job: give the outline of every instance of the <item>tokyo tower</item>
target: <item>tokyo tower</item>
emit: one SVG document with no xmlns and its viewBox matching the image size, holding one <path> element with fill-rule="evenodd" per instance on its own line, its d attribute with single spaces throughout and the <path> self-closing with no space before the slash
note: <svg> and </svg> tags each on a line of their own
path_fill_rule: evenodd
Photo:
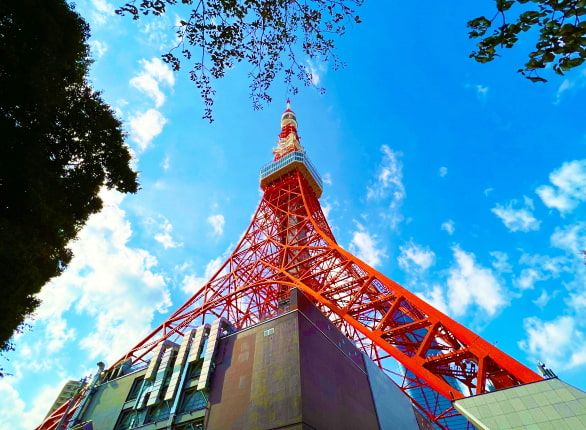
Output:
<svg viewBox="0 0 586 430">
<path fill-rule="evenodd" d="M 132 368 L 149 366 L 156 361 L 161 364 L 166 360 L 163 351 L 169 345 L 182 345 L 174 349 L 176 357 L 188 357 L 183 345 L 194 345 L 199 336 L 197 328 L 218 321 L 235 331 L 249 328 L 281 314 L 292 289 L 298 290 L 339 330 L 361 351 L 389 375 L 416 408 L 435 428 L 448 429 L 467 422 L 452 405 L 455 400 L 541 381 L 542 377 L 442 312 L 347 251 L 338 244 L 320 206 L 319 199 L 322 193 L 322 181 L 300 142 L 296 116 L 288 102 L 281 119 L 281 130 L 273 160 L 260 170 L 260 185 L 263 191 L 262 199 L 246 231 L 230 255 L 215 274 L 186 302 L 100 376 L 102 381 L 115 378 Z M 38 429 L 70 428 L 84 402 L 84 390 L 60 407 L 41 424 Z"/>
</svg>

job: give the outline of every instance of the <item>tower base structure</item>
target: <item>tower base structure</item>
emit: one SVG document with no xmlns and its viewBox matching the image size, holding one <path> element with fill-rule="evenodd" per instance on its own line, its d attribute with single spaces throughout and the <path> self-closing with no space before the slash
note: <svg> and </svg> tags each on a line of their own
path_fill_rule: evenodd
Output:
<svg viewBox="0 0 586 430">
<path fill-rule="evenodd" d="M 282 300 L 279 315 L 242 330 L 233 331 L 228 321 L 222 319 L 200 327 L 180 345 L 169 343 L 161 347 L 147 366 L 140 369 L 127 368 L 124 374 L 96 385 L 84 395 L 84 405 L 68 428 L 83 430 L 172 429 L 190 430 L 267 429 L 303 430 L 308 429 L 335 430 L 376 429 L 429 430 L 436 428 L 416 411 L 410 400 L 379 367 L 349 340 L 297 289 L 293 289 L 288 300 Z"/>
<path fill-rule="evenodd" d="M 524 385 L 501 390 L 458 400 L 454 402 L 455 408 L 479 429 L 486 430 L 508 429 L 515 430 L 529 429 L 540 430 L 563 430 L 586 429 L 586 393 L 556 378 L 552 378 Z"/>
</svg>

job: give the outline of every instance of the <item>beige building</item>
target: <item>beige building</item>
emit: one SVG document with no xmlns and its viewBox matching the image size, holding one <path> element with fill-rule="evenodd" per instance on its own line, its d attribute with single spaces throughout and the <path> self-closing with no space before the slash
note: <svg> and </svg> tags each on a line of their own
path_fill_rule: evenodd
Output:
<svg viewBox="0 0 586 430">
<path fill-rule="evenodd" d="M 74 380 L 69 380 L 64 386 L 47 414 L 47 416 L 51 415 L 52 413 L 68 400 L 76 394 L 78 390 L 81 386 L 81 382 Z"/>
</svg>

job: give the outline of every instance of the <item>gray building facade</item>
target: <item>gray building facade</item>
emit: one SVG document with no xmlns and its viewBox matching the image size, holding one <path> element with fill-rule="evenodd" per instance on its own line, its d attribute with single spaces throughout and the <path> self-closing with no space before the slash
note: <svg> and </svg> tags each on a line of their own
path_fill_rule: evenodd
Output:
<svg viewBox="0 0 586 430">
<path fill-rule="evenodd" d="M 244 330 L 235 331 L 228 321 L 222 319 L 192 330 L 185 336 L 181 345 L 167 343 L 160 346 L 146 368 L 135 370 L 130 368 L 118 370 L 101 380 L 86 394 L 70 428 L 87 430 L 170 429 L 194 430 L 267 429 L 312 429 L 327 430 L 384 429 L 418 430 L 434 428 L 414 408 L 406 395 L 367 357 L 351 342 L 298 291 L 293 289 L 289 302 L 282 307 L 279 315 Z"/>
</svg>

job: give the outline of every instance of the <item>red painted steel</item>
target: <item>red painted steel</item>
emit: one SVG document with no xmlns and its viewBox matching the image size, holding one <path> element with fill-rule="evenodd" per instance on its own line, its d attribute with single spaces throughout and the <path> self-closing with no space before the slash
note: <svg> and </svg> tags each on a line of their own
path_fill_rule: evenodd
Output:
<svg viewBox="0 0 586 430">
<path fill-rule="evenodd" d="M 168 339 L 175 341 L 203 321 L 225 317 L 239 329 L 253 325 L 279 312 L 279 303 L 287 298 L 290 289 L 296 287 L 312 300 L 331 321 L 383 368 L 387 368 L 388 358 L 396 359 L 407 372 L 394 372 L 401 377 L 400 386 L 426 416 L 442 428 L 449 428 L 449 417 L 458 415 L 445 399 L 452 400 L 483 393 L 490 389 L 500 389 L 542 380 L 538 375 L 482 338 L 362 261 L 338 245 L 322 211 L 317 197 L 302 174 L 296 169 L 264 187 L 263 197 L 246 232 L 232 253 L 210 280 L 162 324 L 138 343 L 109 370 L 114 372 L 118 365 L 128 360 L 135 364 L 148 361 L 150 352 L 161 342 Z M 38 429 L 55 429 L 49 421 Z"/>
</svg>

